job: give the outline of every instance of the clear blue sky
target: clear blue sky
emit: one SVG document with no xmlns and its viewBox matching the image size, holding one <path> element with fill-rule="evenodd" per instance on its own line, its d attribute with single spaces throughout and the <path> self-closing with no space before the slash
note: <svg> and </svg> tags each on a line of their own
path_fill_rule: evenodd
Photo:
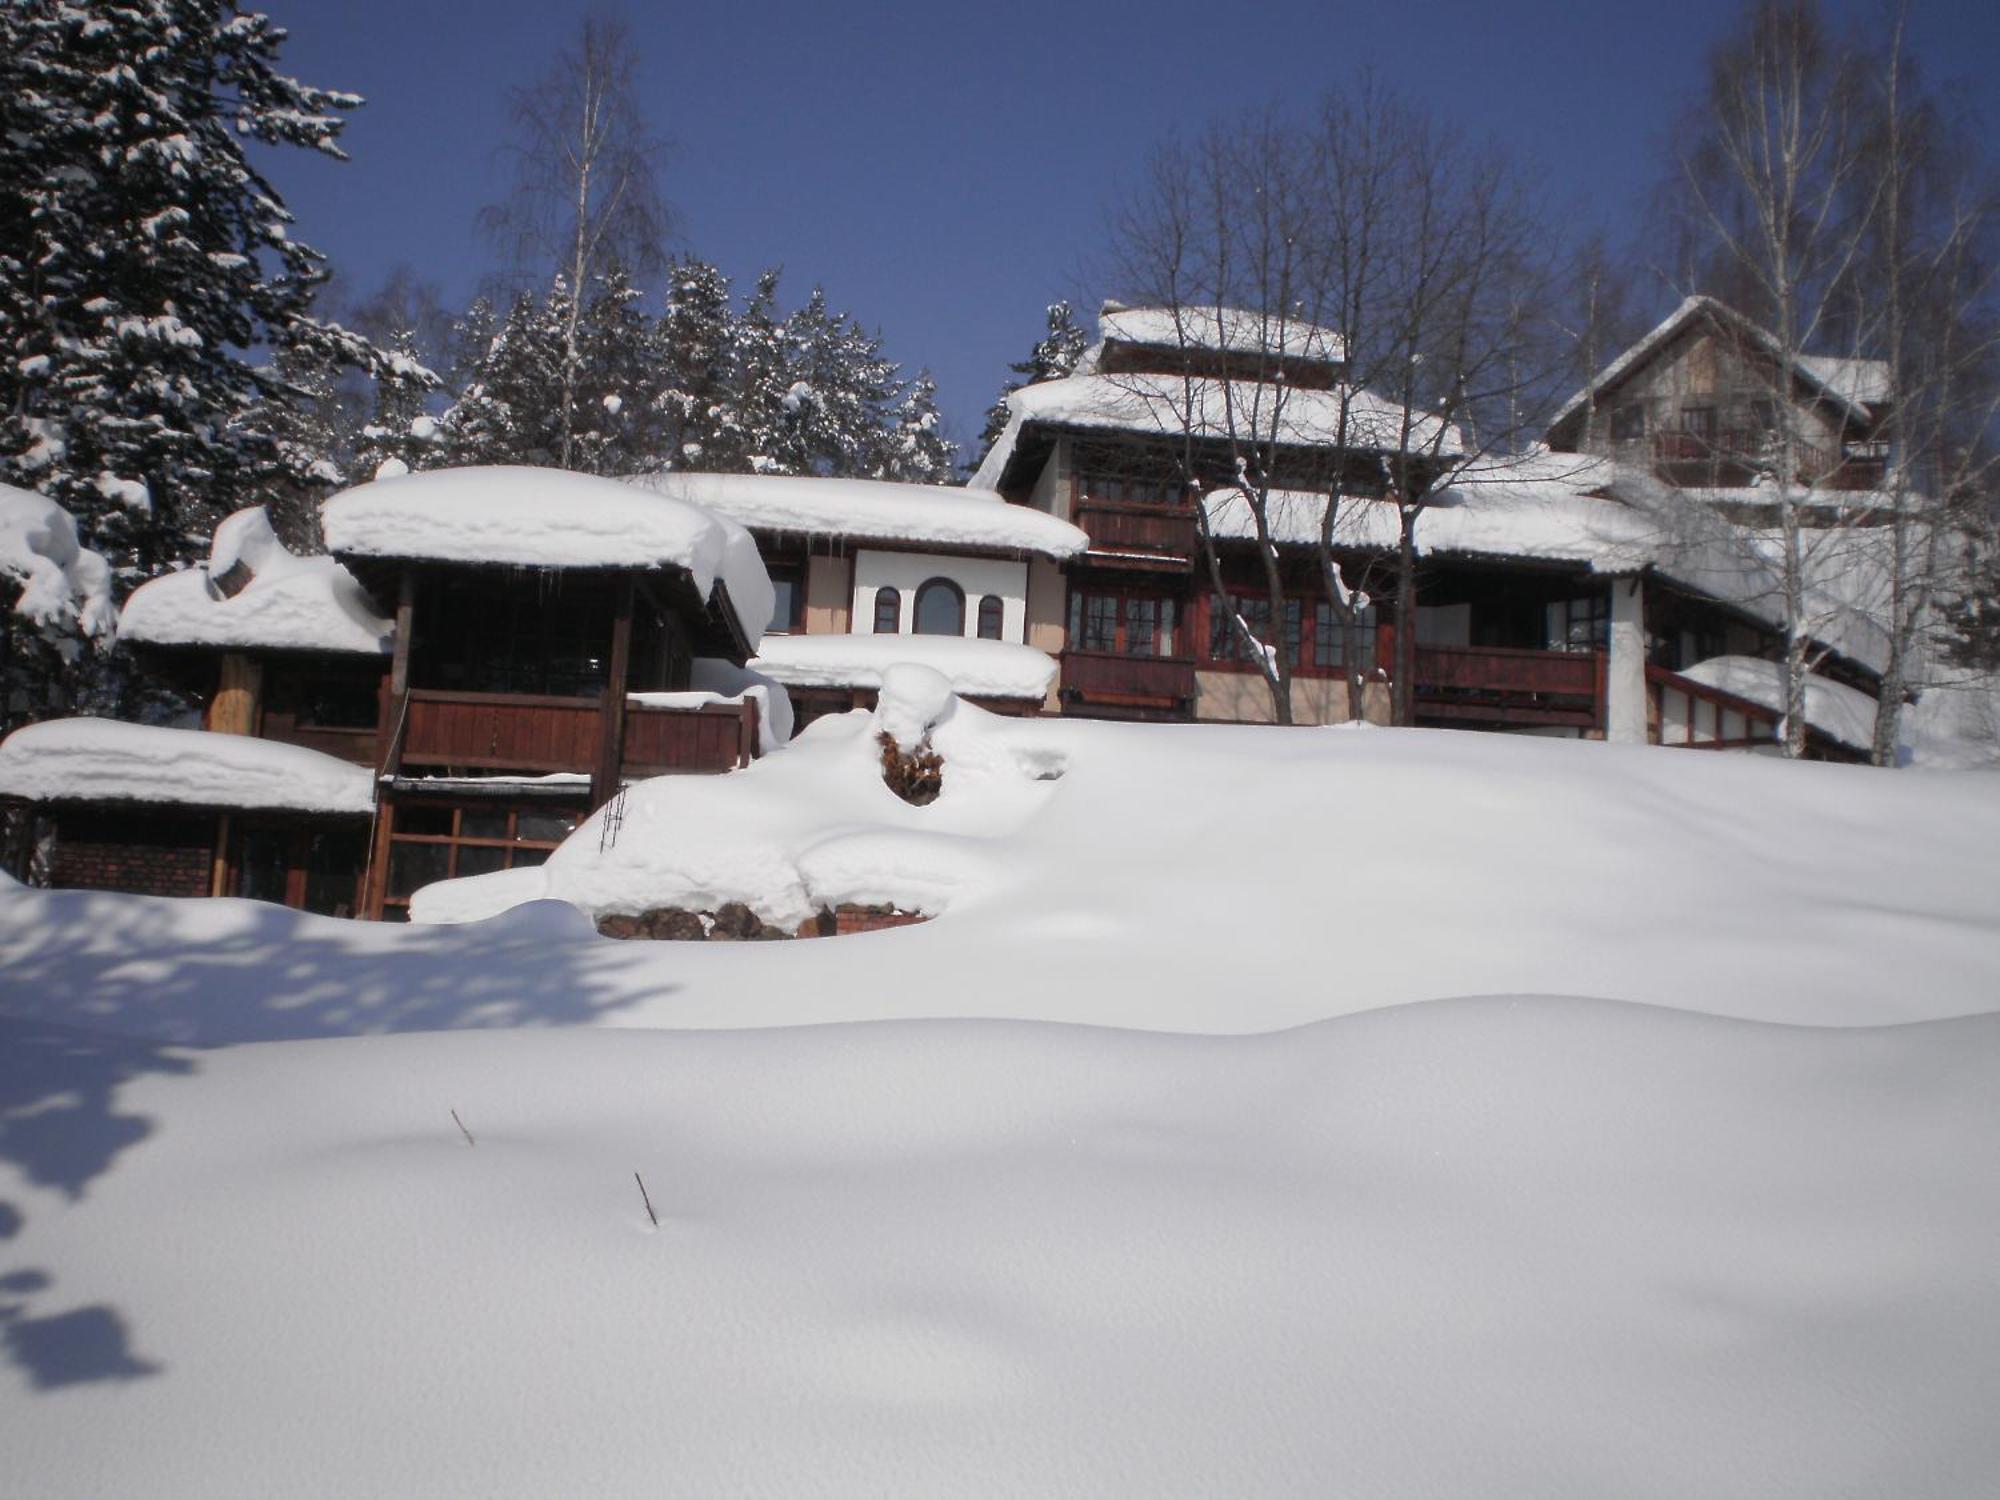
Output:
<svg viewBox="0 0 2000 1500">
<path fill-rule="evenodd" d="M 1149 0 L 1145 3 L 687 3 L 612 6 L 632 23 L 653 124 L 677 145 L 664 185 L 681 218 L 682 246 L 718 264 L 743 288 L 761 265 L 784 265 L 788 304 L 821 282 L 833 303 L 881 330 L 893 358 L 933 368 L 954 437 L 971 439 L 1006 370 L 1038 334 L 1044 305 L 1058 296 L 1099 294 L 1087 279 L 1107 200 L 1165 133 L 1271 97 L 1307 103 L 1367 68 L 1472 130 L 1494 133 L 1546 173 L 1566 211 L 1616 227 L 1630 221 L 1659 172 L 1664 132 L 1697 84 L 1703 52 L 1738 12 L 1736 0 L 1567 5 L 1554 0 L 1441 0 L 1437 3 Z M 265 0 L 292 35 L 285 62 L 306 81 L 366 95 L 343 139 L 354 160 L 336 165 L 289 153 L 271 164 L 306 237 L 362 290 L 404 261 L 461 299 L 493 259 L 473 228 L 477 209 L 502 193 L 506 89 L 530 81 L 574 34 L 587 5 L 537 0 Z M 1915 51 L 1933 82 L 1955 81 L 1989 126 L 2000 122 L 2000 0 L 1916 0 Z M 1870 0 L 1841 0 L 1835 15 L 1864 15 Z"/>
</svg>

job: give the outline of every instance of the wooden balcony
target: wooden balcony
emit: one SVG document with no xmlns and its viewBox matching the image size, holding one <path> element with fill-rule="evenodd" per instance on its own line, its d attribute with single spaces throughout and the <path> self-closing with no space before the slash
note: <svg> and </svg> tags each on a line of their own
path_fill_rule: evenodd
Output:
<svg viewBox="0 0 2000 1500">
<path fill-rule="evenodd" d="M 747 766 L 759 752 L 758 706 L 753 700 L 738 704 L 715 704 L 684 708 L 627 706 L 620 772 L 627 780 L 666 774 L 715 774 Z"/>
<path fill-rule="evenodd" d="M 440 766 L 472 772 L 523 773 L 591 772 L 597 762 L 602 706 L 600 699 L 413 689 L 409 693 L 399 761 L 404 765 Z"/>
<path fill-rule="evenodd" d="M 1497 727 L 1559 726 L 1590 729 L 1601 726 L 1605 659 L 1602 653 L 1565 652 L 1505 647 L 1418 647 L 1415 654 L 1415 710 L 1419 720 L 1481 723 Z"/>
<path fill-rule="evenodd" d="M 596 773 L 608 714 L 602 699 L 478 693 L 415 689 L 410 691 L 390 770 L 418 767 L 484 774 Z M 747 765 L 758 753 L 758 721 L 755 703 L 670 707 L 627 704 L 618 768 L 621 780 L 676 773 L 718 773 Z"/>
<path fill-rule="evenodd" d="M 1091 552 L 1126 558 L 1138 565 L 1190 566 L 1197 544 L 1196 519 L 1190 507 L 1109 502 L 1082 497 L 1075 504 L 1073 520 L 1089 536 Z"/>
<path fill-rule="evenodd" d="M 1194 662 L 1186 656 L 1144 656 L 1070 649 L 1062 654 L 1061 696 L 1065 704 L 1087 709 L 1094 707 L 1154 712 L 1176 717 L 1189 716 L 1195 694 Z"/>
</svg>

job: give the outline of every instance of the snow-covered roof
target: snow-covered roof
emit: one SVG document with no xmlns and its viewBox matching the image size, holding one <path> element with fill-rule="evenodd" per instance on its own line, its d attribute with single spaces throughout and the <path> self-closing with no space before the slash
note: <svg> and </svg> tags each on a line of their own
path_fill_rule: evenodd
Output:
<svg viewBox="0 0 2000 1500">
<path fill-rule="evenodd" d="M 746 637 L 756 639 L 771 618 L 775 595 L 753 540 L 740 524 L 689 503 L 598 476 L 521 465 L 440 469 L 381 478 L 334 496 L 322 508 L 329 550 L 344 556 L 574 569 L 682 568 L 705 599 L 718 579 L 724 582 Z"/>
<path fill-rule="evenodd" d="M 239 735 L 136 724 L 99 717 L 47 721 L 18 729 L 0 744 L 0 794 L 35 801 L 137 802 L 212 808 L 288 810 L 366 815 L 374 808 L 373 771 L 304 747 Z"/>
<path fill-rule="evenodd" d="M 391 650 L 394 628 L 350 573 L 330 555 L 296 556 L 277 537 L 262 506 L 234 512 L 216 528 L 208 562 L 151 580 L 132 593 L 120 616 L 120 634 L 128 641 L 159 645 L 273 649 L 375 655 Z M 226 593 L 219 582 L 239 574 L 248 575 L 234 593 Z"/>
<path fill-rule="evenodd" d="M 1866 693 L 1815 674 L 1808 674 L 1806 685 L 1806 718 L 1809 726 L 1848 748 L 1865 751 L 1872 746 L 1877 701 Z M 1677 674 L 1783 714 L 1786 697 L 1785 669 L 1783 663 L 1742 656 L 1721 656 L 1698 662 Z"/>
<path fill-rule="evenodd" d="M 1247 309 L 1201 306 L 1179 307 L 1129 307 L 1107 302 L 1099 315 L 1100 339 L 1176 349 L 1197 348 L 1331 362 L 1344 360 L 1344 341 L 1338 331 L 1294 318 Z"/>
<path fill-rule="evenodd" d="M 1782 587 L 1774 537 L 1729 523 L 1704 505 L 1688 504 L 1682 492 L 1607 459 L 1537 448 L 1521 455 L 1492 455 L 1472 463 L 1420 513 L 1415 527 L 1418 552 L 1580 564 L 1610 576 L 1650 571 L 1694 592 L 1741 609 L 1775 627 L 1782 625 Z M 1823 534 L 1806 556 L 1807 616 L 1812 637 L 1864 667 L 1880 672 L 1887 662 L 1888 641 L 1872 607 L 1879 594 L 1879 536 L 1864 529 Z M 1316 546 L 1327 497 L 1321 493 L 1272 492 L 1266 510 L 1272 538 L 1280 546 Z M 1390 549 L 1397 544 L 1397 517 L 1390 503 L 1347 498 L 1336 521 L 1335 545 L 1358 549 Z M 1212 534 L 1223 540 L 1254 541 L 1254 521 L 1248 504 L 1237 490 L 1218 490 L 1204 498 Z"/>
<path fill-rule="evenodd" d="M 971 481 L 974 486 L 996 486 L 1011 460 L 1025 426 L 1031 423 L 1126 432 L 1151 437 L 1225 439 L 1229 436 L 1299 448 L 1343 447 L 1428 453 L 1451 459 L 1463 451 L 1462 433 L 1426 414 L 1408 413 L 1409 433 L 1404 436 L 1405 409 L 1364 389 L 1350 386 L 1324 390 L 1245 380 L 1190 379 L 1175 373 L 1082 374 L 1028 385 L 1007 395 L 1011 418 Z"/>
<path fill-rule="evenodd" d="M 766 636 L 750 664 L 752 670 L 792 688 L 879 689 L 884 673 L 894 665 L 910 663 L 931 668 L 949 680 L 954 690 L 965 696 L 1033 700 L 1043 699 L 1056 678 L 1057 663 L 1043 652 L 1021 644 L 950 636 L 830 634 Z"/>
<path fill-rule="evenodd" d="M 1807 355 L 1798 358 L 1798 364 L 1821 385 L 1850 401 L 1873 406 L 1889 400 L 1892 390 L 1890 368 L 1886 360 Z"/>
<path fill-rule="evenodd" d="M 1603 459 L 1537 450 L 1527 454 L 1488 457 L 1470 466 L 1419 514 L 1415 528 L 1419 553 L 1462 554 L 1583 563 L 1607 573 L 1636 571 L 1652 559 L 1646 544 L 1654 530 L 1642 516 L 1593 492 L 1610 482 L 1613 466 Z M 1343 498 L 1334 531 L 1337 546 L 1392 549 L 1398 542 L 1398 520 L 1393 504 L 1362 498 Z M 1280 545 L 1316 545 L 1327 499 L 1321 493 L 1273 492 L 1266 513 L 1273 539 Z M 1211 492 L 1204 501 L 1212 534 L 1222 539 L 1247 541 L 1255 538 L 1254 516 L 1241 492 L 1231 489 Z"/>
<path fill-rule="evenodd" d="M 1777 341 L 1770 332 L 1715 298 L 1699 294 L 1685 298 L 1661 323 L 1613 359 L 1557 410 L 1548 425 L 1551 433 L 1607 387 L 1616 384 L 1700 315 L 1725 323 L 1763 348 L 1773 358 L 1781 357 Z M 1798 373 L 1857 420 L 1869 421 L 1868 404 L 1886 399 L 1889 393 L 1888 372 L 1885 362 L 1824 356 L 1798 356 L 1793 364 Z"/>
<path fill-rule="evenodd" d="M 110 637 L 117 621 L 110 594 L 110 569 L 104 557 L 80 545 L 72 516 L 55 501 L 33 492 L 0 483 L 0 580 L 19 586 L 0 594 L 0 602 L 37 624 L 76 629 L 88 637 Z"/>
<path fill-rule="evenodd" d="M 1089 540 L 1081 530 L 1044 512 L 1008 504 L 996 490 L 819 477 L 669 473 L 637 477 L 628 482 L 654 493 L 692 503 L 759 531 L 839 537 L 865 541 L 915 543 L 943 550 L 1026 552 L 1061 560 L 1084 551 Z"/>
</svg>

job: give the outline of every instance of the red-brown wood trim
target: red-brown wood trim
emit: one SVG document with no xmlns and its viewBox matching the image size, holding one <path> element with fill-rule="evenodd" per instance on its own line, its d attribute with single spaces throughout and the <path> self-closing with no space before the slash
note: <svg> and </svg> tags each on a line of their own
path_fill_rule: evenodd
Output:
<svg viewBox="0 0 2000 1500">
<path fill-rule="evenodd" d="M 616 589 L 614 619 L 606 685 L 601 700 L 599 741 L 589 803 L 592 810 L 606 802 L 617 792 L 623 747 L 633 614 L 634 582 L 630 574 L 623 575 Z"/>
</svg>

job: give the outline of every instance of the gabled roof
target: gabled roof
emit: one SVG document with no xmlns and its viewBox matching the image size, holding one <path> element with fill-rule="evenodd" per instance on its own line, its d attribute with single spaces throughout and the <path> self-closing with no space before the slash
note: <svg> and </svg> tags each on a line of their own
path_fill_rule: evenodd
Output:
<svg viewBox="0 0 2000 1500">
<path fill-rule="evenodd" d="M 1713 297 L 1698 294 L 1685 299 L 1664 321 L 1611 361 L 1557 411 L 1547 429 L 1552 442 L 1558 428 L 1611 387 L 1621 383 L 1700 318 L 1716 322 L 1777 360 L 1783 357 L 1777 340 L 1770 332 Z M 1889 393 L 1887 366 L 1883 361 L 1802 355 L 1793 361 L 1794 374 L 1815 394 L 1860 423 L 1873 421 L 1871 406 L 1887 400 Z"/>
</svg>

